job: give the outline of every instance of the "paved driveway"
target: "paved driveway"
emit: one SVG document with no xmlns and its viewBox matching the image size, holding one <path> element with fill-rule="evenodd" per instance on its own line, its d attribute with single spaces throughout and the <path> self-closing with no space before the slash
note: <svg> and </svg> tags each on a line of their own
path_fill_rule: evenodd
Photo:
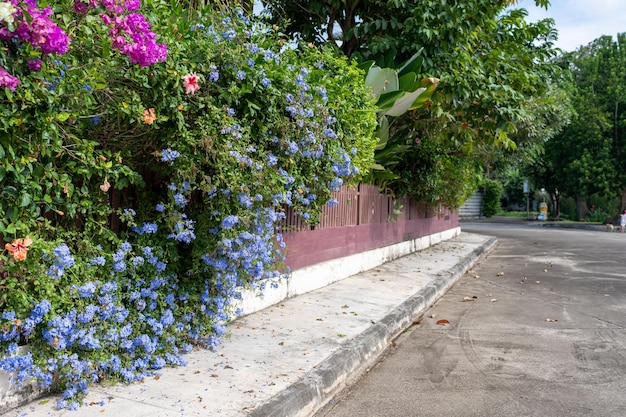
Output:
<svg viewBox="0 0 626 417">
<path fill-rule="evenodd" d="M 488 416 L 595 417 L 625 417 L 626 410 L 626 234 L 587 230 L 550 228 L 528 223 L 508 224 L 470 222 L 462 224 L 463 231 L 498 236 L 499 243 L 493 251 L 468 273 L 413 326 L 400 337 L 378 365 L 316 415 L 329 417 Z"/>
</svg>

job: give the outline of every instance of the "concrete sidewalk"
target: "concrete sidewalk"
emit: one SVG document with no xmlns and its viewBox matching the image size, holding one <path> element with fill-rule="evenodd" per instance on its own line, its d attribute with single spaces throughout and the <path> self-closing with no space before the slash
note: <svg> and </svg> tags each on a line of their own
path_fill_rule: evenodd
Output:
<svg viewBox="0 0 626 417">
<path fill-rule="evenodd" d="M 459 236 L 311 292 L 288 299 L 276 305 L 236 320 L 229 325 L 227 335 L 216 352 L 199 350 L 186 355 L 188 366 L 164 369 L 160 377 L 148 379 L 138 385 L 94 386 L 79 411 L 55 410 L 56 397 L 51 396 L 10 411 L 4 415 L 27 416 L 69 416 L 78 417 L 100 415 L 139 416 L 214 416 L 232 417 L 245 416 L 262 417 L 310 416 L 337 392 L 371 366 L 394 338 L 404 330 L 445 292 L 467 270 L 497 243 L 495 238 L 462 232 Z"/>
</svg>

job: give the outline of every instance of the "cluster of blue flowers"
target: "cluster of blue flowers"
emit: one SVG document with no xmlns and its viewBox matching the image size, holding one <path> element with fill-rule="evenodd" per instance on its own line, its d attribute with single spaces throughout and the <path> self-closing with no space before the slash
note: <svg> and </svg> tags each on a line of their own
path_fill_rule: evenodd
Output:
<svg viewBox="0 0 626 417">
<path fill-rule="evenodd" d="M 346 179 L 359 173 L 352 160 L 357 150 L 346 148 L 342 131 L 329 106 L 324 63 L 288 65 L 298 59 L 288 51 L 275 52 L 254 42 L 254 29 L 242 12 L 213 26 L 193 25 L 190 36 L 204 36 L 224 51 L 241 50 L 240 62 L 207 62 L 201 79 L 206 82 L 194 97 L 206 92 L 218 102 L 213 107 L 222 113 L 198 126 L 210 125 L 211 152 L 221 152 L 219 173 L 196 144 L 190 149 L 182 139 L 157 153 L 169 181 L 150 202 L 152 210 L 124 208 L 118 217 L 127 227 L 117 243 L 110 241 L 79 252 L 62 242 L 43 257 L 46 277 L 64 288 L 70 300 L 53 308 L 45 298 L 24 318 L 13 312 L 4 310 L 0 317 L 0 343 L 6 346 L 0 363 L 0 369 L 16 374 L 16 384 L 33 377 L 43 386 L 61 388 L 64 396 L 56 405 L 73 410 L 91 383 L 113 378 L 126 382 L 138 381 L 166 366 L 184 365 L 184 356 L 195 344 L 215 348 L 225 331 L 225 323 L 240 312 L 234 308 L 243 288 L 251 288 L 261 293 L 286 273 L 281 224 L 286 206 L 292 208 L 305 220 L 315 221 L 324 204 L 336 205 L 329 192 L 340 188 Z M 279 122 L 255 123 L 253 101 L 267 96 L 276 105 Z M 31 354 L 18 351 L 17 344 L 28 340 L 37 332 L 41 345 L 32 347 L 48 354 L 44 362 L 35 360 Z M 248 92 L 250 100 L 226 100 L 210 91 L 226 91 L 234 85 Z"/>
</svg>

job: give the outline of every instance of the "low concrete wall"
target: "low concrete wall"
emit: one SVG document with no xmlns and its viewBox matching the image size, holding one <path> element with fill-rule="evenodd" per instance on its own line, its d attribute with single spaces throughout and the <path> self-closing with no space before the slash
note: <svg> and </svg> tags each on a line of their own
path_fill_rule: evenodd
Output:
<svg viewBox="0 0 626 417">
<path fill-rule="evenodd" d="M 348 277 L 376 267 L 390 261 L 423 249 L 454 237 L 461 233 L 460 226 L 414 239 L 343 257 L 322 262 L 292 271 L 289 276 L 277 282 L 275 288 L 268 286 L 260 297 L 254 290 L 244 290 L 242 300 L 237 306 L 242 309 L 244 315 L 253 313 L 292 297 L 312 291 Z"/>
</svg>

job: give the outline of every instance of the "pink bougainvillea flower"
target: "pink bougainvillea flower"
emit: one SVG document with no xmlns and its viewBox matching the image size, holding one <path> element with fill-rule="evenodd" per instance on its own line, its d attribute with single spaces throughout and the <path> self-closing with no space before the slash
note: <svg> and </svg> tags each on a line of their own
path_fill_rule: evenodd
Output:
<svg viewBox="0 0 626 417">
<path fill-rule="evenodd" d="M 29 61 L 28 62 L 28 68 L 32 71 L 37 71 L 41 70 L 42 66 L 42 60 L 40 59 L 34 59 Z"/>
<path fill-rule="evenodd" d="M 7 243 L 4 248 L 9 251 L 12 255 L 16 261 L 21 261 L 25 260 L 27 256 L 28 248 L 32 243 L 32 239 L 28 238 L 20 239 L 16 239 L 11 243 Z"/>
<path fill-rule="evenodd" d="M 19 78 L 13 76 L 7 72 L 4 68 L 0 66 L 0 88 L 4 87 L 8 88 L 12 91 L 16 91 L 15 90 L 20 83 L 20 82 Z"/>
<path fill-rule="evenodd" d="M 186 90 L 186 94 L 194 94 L 199 88 L 197 75 L 194 73 L 190 73 L 188 74 L 183 76 L 183 86 L 184 86 Z"/>
<path fill-rule="evenodd" d="M 155 112 L 154 108 L 152 108 L 144 110 L 144 116 L 143 114 L 144 120 L 144 124 L 148 124 L 151 125 L 156 119 Z"/>
</svg>

